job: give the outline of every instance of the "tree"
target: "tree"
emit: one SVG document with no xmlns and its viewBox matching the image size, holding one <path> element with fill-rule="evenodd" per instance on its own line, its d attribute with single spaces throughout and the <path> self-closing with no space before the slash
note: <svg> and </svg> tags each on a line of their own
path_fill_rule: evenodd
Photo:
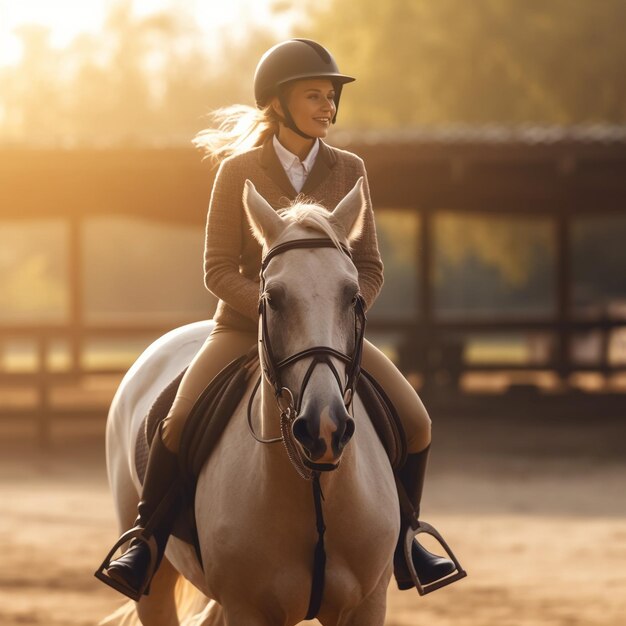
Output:
<svg viewBox="0 0 626 626">
<path fill-rule="evenodd" d="M 343 119 L 361 127 L 404 127 L 412 125 L 463 122 L 476 124 L 494 122 L 511 123 L 534 122 L 561 124 L 600 122 L 624 123 L 626 119 L 626 40 L 623 36 L 623 25 L 626 21 L 626 4 L 621 0 L 590 2 L 586 0 L 476 0 L 470 3 L 460 3 L 456 0 L 385 0 L 362 0 L 357 4 L 332 0 L 315 13 L 306 34 L 323 42 L 334 51 L 343 70 L 359 77 L 345 103 Z"/>
<path fill-rule="evenodd" d="M 566 124 L 593 122 L 626 123 L 626 39 L 622 34 L 626 16 L 626 2 L 620 0 L 476 0 L 468 4 L 452 0 L 360 0 L 358 4 L 337 0 L 300 0 L 296 4 L 277 0 L 273 8 L 279 18 L 293 22 L 293 36 L 309 36 L 327 45 L 336 56 L 343 71 L 357 75 L 357 83 L 347 86 L 341 113 L 341 127 L 386 128 L 455 123 L 533 123 Z M 276 40 L 275 34 L 243 17 L 247 37 L 238 40 L 220 32 L 219 45 L 208 45 L 183 1 L 165 12 L 138 19 L 132 12 L 129 0 L 114 2 L 102 33 L 82 35 L 63 51 L 51 48 L 47 31 L 32 26 L 21 30 L 24 53 L 18 66 L 0 69 L 0 141 L 144 143 L 188 141 L 204 125 L 203 114 L 215 108 L 237 102 L 252 104 L 251 80 L 257 60 Z"/>
<path fill-rule="evenodd" d="M 91 35 L 82 34 L 65 49 L 55 51 L 49 44 L 49 33 L 40 27 L 24 27 L 21 34 L 24 53 L 18 65 L 0 70 L 0 140 L 33 143 L 95 143 L 118 144 L 187 143 L 205 125 L 204 114 L 213 109 L 238 102 L 252 104 L 252 79 L 256 62 L 262 53 L 276 42 L 266 29 L 250 25 L 247 39 L 241 43 L 222 33 L 218 55 L 205 45 L 204 35 L 187 12 L 167 11 L 141 18 L 134 17 L 130 3 L 125 0 L 113 4 L 102 32 Z"/>
</svg>

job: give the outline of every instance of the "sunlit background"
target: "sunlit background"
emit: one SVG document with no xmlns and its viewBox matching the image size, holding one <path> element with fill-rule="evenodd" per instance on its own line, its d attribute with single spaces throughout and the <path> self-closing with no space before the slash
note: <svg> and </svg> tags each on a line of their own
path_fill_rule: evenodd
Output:
<svg viewBox="0 0 626 626">
<path fill-rule="evenodd" d="M 297 0 L 58 0 L 0 0 L 0 434 L 24 436 L 45 450 L 90 432 L 101 447 L 105 411 L 122 373 L 147 344 L 171 327 L 211 316 L 217 302 L 202 286 L 203 227 L 215 167 L 190 147 L 193 136 L 208 124 L 211 110 L 236 103 L 253 105 L 252 78 L 260 54 L 288 36 L 316 38 L 333 52 L 341 69 L 358 79 L 344 89 L 337 126 L 329 134 L 329 143 L 358 152 L 367 162 L 385 271 L 385 288 L 369 315 L 369 336 L 392 357 L 423 396 L 450 444 L 441 443 L 444 466 L 454 474 L 456 454 L 478 465 L 479 483 L 456 488 L 465 508 L 484 506 L 503 515 L 554 514 L 577 520 L 580 491 L 554 477 L 524 474 L 556 445 L 583 459 L 621 454 L 626 374 L 626 5 L 623 0 L 471 0 Z M 482 547 L 476 536 L 465 547 L 489 582 L 456 599 L 469 611 L 485 610 L 476 624 L 622 626 L 591 611 L 605 575 L 598 564 L 596 586 L 576 597 L 578 580 L 566 579 L 550 607 L 536 594 L 533 612 L 522 615 L 529 591 L 481 561 Z M 595 500 L 582 503 L 582 516 L 618 518 L 616 470 L 610 469 L 600 490 L 585 482 L 596 468 L 595 464 L 572 470 Z M 532 553 L 518 540 L 493 558 L 503 568 L 520 558 L 524 576 L 537 575 Z M 18 608 L 12 623 L 80 624 L 59 609 L 53 622 L 41 612 Z M 457 624 L 443 598 L 432 604 L 425 624 Z M 461 537 L 467 520 L 441 497 L 435 499 Z M 577 569 L 577 556 L 542 569 L 544 577 Z M 0 565 L 0 590 L 24 585 Z M 396 615 L 394 625 L 414 624 L 412 609 Z M 109 598 L 101 589 L 84 598 L 97 598 L 104 616 Z M 604 525 L 604 535 L 623 539 L 623 528 Z M 454 483 L 444 471 L 436 483 L 454 491 Z M 483 451 L 505 465 L 482 465 Z M 510 483 L 489 488 L 499 471 Z M 528 455 L 505 464 L 511 449 Z M 615 572 L 620 554 L 606 551 Z M 104 491 L 101 462 L 93 471 Z M 510 517 L 503 526 L 513 529 L 520 519 Z M 509 622 L 498 612 L 510 606 Z"/>
<path fill-rule="evenodd" d="M 626 99 L 623 75 L 626 44 L 622 35 L 626 6 L 619 0 L 592 2 L 558 0 L 530 4 L 515 0 L 478 0 L 462 11 L 454 0 L 431 2 L 416 0 L 362 1 L 357 4 L 334 0 L 286 2 L 275 0 L 194 1 L 120 0 L 42 2 L 1 0 L 0 7 L 0 141 L 34 144 L 106 144 L 123 142 L 188 143 L 190 135 L 201 127 L 200 116 L 217 106 L 237 102 L 251 103 L 251 75 L 259 56 L 269 45 L 290 35 L 316 37 L 334 51 L 342 67 L 358 77 L 342 107 L 342 127 L 383 128 L 456 123 L 483 124 L 572 124 L 623 123 Z"/>
</svg>

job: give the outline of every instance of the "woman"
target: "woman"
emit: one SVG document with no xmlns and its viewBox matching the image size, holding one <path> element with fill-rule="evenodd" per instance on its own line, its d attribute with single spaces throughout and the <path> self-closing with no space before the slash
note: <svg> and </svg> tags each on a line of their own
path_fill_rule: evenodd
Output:
<svg viewBox="0 0 626 626">
<path fill-rule="evenodd" d="M 177 509 L 177 453 L 184 424 L 195 401 L 212 378 L 231 361 L 249 351 L 257 341 L 259 285 L 261 250 L 248 228 L 242 204 L 243 183 L 248 177 L 268 202 L 277 208 L 287 205 L 300 193 L 332 210 L 361 176 L 367 176 L 362 160 L 353 154 L 330 147 L 321 141 L 336 118 L 342 87 L 355 79 L 340 73 L 334 60 L 327 50 L 311 40 L 295 39 L 274 46 L 260 59 L 253 82 L 258 110 L 239 106 L 221 113 L 221 128 L 200 133 L 194 143 L 221 162 L 212 192 L 206 228 L 205 286 L 220 299 L 215 316 L 216 326 L 186 372 L 170 412 L 159 428 L 151 447 L 135 528 L 141 529 L 141 536 L 133 541 L 125 554 L 109 564 L 106 574 L 135 596 L 148 584 L 161 560 Z M 415 510 L 418 514 L 430 441 L 430 419 L 417 394 L 388 358 L 365 340 L 362 364 L 382 385 L 396 406 L 407 434 L 409 455 L 399 474 Z M 366 183 L 367 208 L 363 233 L 352 253 L 358 273 L 361 293 L 368 308 L 374 303 L 383 282 L 383 267 L 379 254 L 373 214 Z M 452 561 L 431 554 L 414 542 L 413 564 L 422 584 L 438 580 L 455 570 Z M 394 571 L 400 589 L 414 587 L 400 543 L 394 558 Z M 154 536 L 159 553 L 156 567 L 151 567 L 148 540 Z M 408 530 L 408 521 L 402 521 L 401 541 Z"/>
</svg>

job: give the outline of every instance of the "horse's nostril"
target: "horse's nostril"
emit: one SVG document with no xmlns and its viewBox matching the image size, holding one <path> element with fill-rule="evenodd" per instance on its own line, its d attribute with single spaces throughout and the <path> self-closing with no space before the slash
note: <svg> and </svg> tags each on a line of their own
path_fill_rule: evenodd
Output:
<svg viewBox="0 0 626 626">
<path fill-rule="evenodd" d="M 355 430 L 355 421 L 350 417 L 346 422 L 344 433 L 341 439 L 341 443 L 345 446 L 350 440 L 354 434 Z"/>
<path fill-rule="evenodd" d="M 355 424 L 353 418 L 348 418 L 345 422 L 345 426 L 342 434 L 339 440 L 338 445 L 338 451 L 340 452 L 348 443 L 351 439 L 355 431 Z"/>
<path fill-rule="evenodd" d="M 292 431 L 295 438 L 306 448 L 310 448 L 313 441 L 308 430 L 307 422 L 304 418 L 296 419 L 292 427 Z"/>
<path fill-rule="evenodd" d="M 328 447 L 326 442 L 315 434 L 311 433 L 311 420 L 304 417 L 299 417 L 294 423 L 292 427 L 292 434 L 299 443 L 310 460 L 317 461 L 326 454 Z"/>
<path fill-rule="evenodd" d="M 318 422 L 313 419 L 308 419 L 302 415 L 292 424 L 292 435 L 300 445 L 306 455 L 313 461 L 317 461 L 322 458 L 339 458 L 341 452 L 353 436 L 355 429 L 355 424 L 353 419 L 346 415 L 337 416 L 333 419 L 327 424 L 329 430 L 327 439 L 318 435 Z M 334 433 L 330 422 L 337 426 Z"/>
</svg>

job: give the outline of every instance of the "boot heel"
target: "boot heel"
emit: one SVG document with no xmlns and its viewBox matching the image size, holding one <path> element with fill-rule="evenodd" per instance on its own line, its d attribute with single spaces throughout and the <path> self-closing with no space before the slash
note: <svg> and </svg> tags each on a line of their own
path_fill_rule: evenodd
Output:
<svg viewBox="0 0 626 626">
<path fill-rule="evenodd" d="M 419 521 L 417 528 L 408 528 L 404 541 L 404 554 L 408 568 L 416 588 L 420 596 L 422 596 L 453 583 L 467 576 L 467 574 L 450 548 L 447 543 L 436 529 L 426 522 Z M 412 556 L 413 546 L 414 541 L 419 534 L 427 534 L 435 538 L 445 551 L 455 567 L 451 573 L 440 579 L 430 583 L 422 583 L 419 578 L 415 569 Z"/>
<path fill-rule="evenodd" d="M 158 557 L 158 549 L 156 541 L 154 537 L 146 538 L 144 534 L 144 529 L 140 527 L 135 527 L 124 533 L 114 545 L 94 574 L 94 576 L 109 586 L 133 600 L 138 602 L 142 596 L 149 592 L 149 584 L 155 569 Z M 127 542 L 135 538 L 148 546 L 150 553 L 149 573 L 143 585 L 138 589 L 134 589 L 120 580 L 107 574 L 107 570 L 115 553 Z"/>
</svg>

